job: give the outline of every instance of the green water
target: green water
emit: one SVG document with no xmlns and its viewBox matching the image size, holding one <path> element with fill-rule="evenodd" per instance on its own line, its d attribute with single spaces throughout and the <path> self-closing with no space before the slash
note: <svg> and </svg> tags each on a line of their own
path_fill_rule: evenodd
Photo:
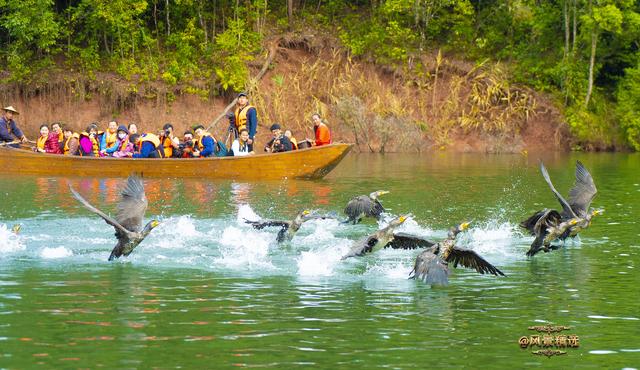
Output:
<svg viewBox="0 0 640 370">
<path fill-rule="evenodd" d="M 538 157 L 434 154 L 429 156 L 397 155 L 378 156 L 353 154 L 324 180 L 236 183 L 232 181 L 144 180 L 150 204 L 146 218 L 157 217 L 163 222 L 130 257 L 110 264 L 106 260 L 114 244 L 113 229 L 78 205 L 66 189 L 70 183 L 95 204 L 112 213 L 124 179 L 0 177 L 0 368 L 216 368 L 249 367 L 285 369 L 296 368 L 382 368 L 405 369 L 442 367 L 493 368 L 640 368 L 639 256 L 640 155 L 598 154 L 552 155 L 543 158 L 557 189 L 566 195 L 572 183 L 575 160 L 580 159 L 592 173 L 599 191 L 592 206 L 606 209 L 577 242 L 568 242 L 565 248 L 529 259 L 524 256 L 532 239 L 518 231 L 517 223 L 536 209 L 559 206 L 537 170 Z M 243 218 L 289 218 L 303 207 L 340 211 L 352 196 L 376 190 L 391 190 L 382 200 L 390 216 L 411 211 L 413 217 L 401 230 L 439 240 L 454 223 L 471 219 L 473 228 L 460 237 L 460 245 L 474 249 L 504 272 L 506 277 L 483 276 L 462 268 L 453 270 L 448 287 L 433 288 L 407 278 L 418 251 L 387 250 L 359 259 L 340 261 L 353 242 L 383 226 L 385 221 L 346 226 L 331 219 L 307 222 L 289 245 L 275 245 L 276 230 L 252 230 L 243 223 Z M 526 327 L 548 323 L 569 326 L 580 339 L 580 347 L 566 349 L 566 355 L 546 359 L 518 347 L 519 337 L 534 334 Z M 7 231 L 15 223 L 23 224 L 19 238 Z"/>
</svg>

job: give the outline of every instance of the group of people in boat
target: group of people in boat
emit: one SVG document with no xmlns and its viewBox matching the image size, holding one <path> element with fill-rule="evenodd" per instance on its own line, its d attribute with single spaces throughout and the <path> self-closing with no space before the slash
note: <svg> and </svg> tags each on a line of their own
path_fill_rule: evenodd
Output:
<svg viewBox="0 0 640 370">
<path fill-rule="evenodd" d="M 70 127 L 58 122 L 40 125 L 40 135 L 35 142 L 30 142 L 15 122 L 14 116 L 20 114 L 11 106 L 5 107 L 0 122 L 0 145 L 8 145 L 17 147 L 22 143 L 34 143 L 33 150 L 37 152 L 55 154 L 98 157 L 133 158 L 189 158 L 235 156 L 245 156 L 255 154 L 257 128 L 258 124 L 256 108 L 249 104 L 247 93 L 239 93 L 235 111 L 228 114 L 229 124 L 229 139 L 233 138 L 230 147 L 212 134 L 201 124 L 196 124 L 193 129 L 184 132 L 182 138 L 177 136 L 171 123 L 166 123 L 158 133 L 139 133 L 136 123 L 125 125 L 113 120 L 108 123 L 106 130 L 101 130 L 97 122 L 89 124 L 84 131 L 76 132 Z M 283 130 L 279 123 L 274 123 L 269 127 L 273 137 L 264 147 L 265 152 L 275 153 L 331 144 L 331 133 L 326 123 L 316 112 L 311 118 L 314 124 L 315 140 L 308 140 L 298 143 L 290 130 Z"/>
</svg>

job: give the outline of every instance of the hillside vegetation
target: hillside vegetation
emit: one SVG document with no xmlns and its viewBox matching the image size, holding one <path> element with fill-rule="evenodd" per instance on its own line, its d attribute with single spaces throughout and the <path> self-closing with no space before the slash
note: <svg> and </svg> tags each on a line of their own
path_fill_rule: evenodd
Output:
<svg viewBox="0 0 640 370">
<path fill-rule="evenodd" d="M 91 105 L 97 118 L 160 119 L 158 115 L 135 111 L 141 107 L 163 112 L 169 118 L 179 105 L 197 104 L 200 108 L 180 111 L 179 120 L 184 126 L 214 117 L 221 106 L 238 90 L 250 90 L 261 113 L 262 125 L 278 120 L 308 135 L 307 115 L 317 110 L 325 114 L 345 140 L 356 140 L 362 150 L 385 151 L 462 146 L 463 150 L 511 151 L 540 144 L 596 150 L 630 148 L 640 150 L 640 4 L 627 0 L 504 1 L 406 0 L 347 1 L 343 0 L 232 1 L 176 0 L 0 0 L 0 62 L 3 68 L 2 102 L 20 101 L 29 106 L 52 106 L 49 113 L 30 116 L 33 125 L 59 111 L 59 101 L 74 102 L 76 107 Z M 250 80 L 272 47 L 278 51 L 270 70 L 260 82 Z M 73 125 L 87 124 L 86 114 L 64 116 Z M 478 146 L 476 140 L 490 144 Z M 151 125 L 163 122 L 142 122 Z"/>
</svg>

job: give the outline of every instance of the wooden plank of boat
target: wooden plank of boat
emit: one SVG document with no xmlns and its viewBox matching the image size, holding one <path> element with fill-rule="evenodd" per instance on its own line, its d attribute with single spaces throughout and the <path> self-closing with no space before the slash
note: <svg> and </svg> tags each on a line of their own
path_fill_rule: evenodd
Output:
<svg viewBox="0 0 640 370">
<path fill-rule="evenodd" d="M 264 179 L 297 178 L 317 179 L 323 177 L 336 167 L 354 145 L 339 143 L 281 153 L 268 153 L 242 157 L 200 158 L 178 159 L 105 158 L 53 155 L 38 153 L 28 150 L 0 146 L 0 172 L 6 174 L 14 173 L 56 176 L 78 176 L 125 177 L 132 173 L 140 173 L 146 177 L 159 177 L 178 178 L 182 177 L 257 180 Z"/>
</svg>

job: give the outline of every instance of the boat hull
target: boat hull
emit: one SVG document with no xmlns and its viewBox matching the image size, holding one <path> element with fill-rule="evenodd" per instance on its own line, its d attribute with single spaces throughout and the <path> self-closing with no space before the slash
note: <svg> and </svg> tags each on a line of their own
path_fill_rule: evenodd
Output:
<svg viewBox="0 0 640 370">
<path fill-rule="evenodd" d="M 263 154 L 241 157 L 201 158 L 178 159 L 107 158 L 54 155 L 38 153 L 27 150 L 4 147 L 0 147 L 0 171 L 5 174 L 12 173 L 57 176 L 125 177 L 133 173 L 140 173 L 145 177 L 238 179 L 251 180 L 293 178 L 315 179 L 324 177 L 344 158 L 351 148 L 353 144 L 333 144 L 329 145 L 281 153 Z"/>
</svg>

